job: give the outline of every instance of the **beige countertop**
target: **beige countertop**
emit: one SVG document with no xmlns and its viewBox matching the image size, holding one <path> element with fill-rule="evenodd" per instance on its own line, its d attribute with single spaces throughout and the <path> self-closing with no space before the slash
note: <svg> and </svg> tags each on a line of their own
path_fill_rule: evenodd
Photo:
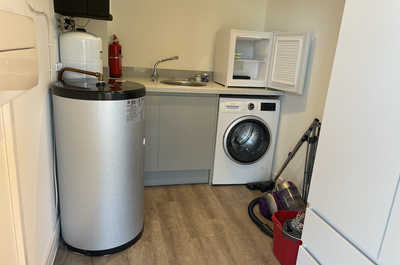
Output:
<svg viewBox="0 0 400 265">
<path fill-rule="evenodd" d="M 150 78 L 136 77 L 126 77 L 121 80 L 126 80 L 143 84 L 146 88 L 146 92 L 151 93 L 177 93 L 200 94 L 214 94 L 221 95 L 225 94 L 236 95 L 252 95 L 275 96 L 280 96 L 284 94 L 279 91 L 269 89 L 261 88 L 227 88 L 219 84 L 212 81 L 208 82 L 207 86 L 198 87 L 188 86 L 182 86 L 170 85 L 157 82 L 158 83 L 153 82 Z"/>
</svg>

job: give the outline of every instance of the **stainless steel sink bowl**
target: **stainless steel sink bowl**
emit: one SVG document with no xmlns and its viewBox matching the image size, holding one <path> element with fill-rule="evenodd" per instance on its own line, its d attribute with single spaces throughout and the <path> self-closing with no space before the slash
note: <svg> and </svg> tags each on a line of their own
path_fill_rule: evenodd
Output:
<svg viewBox="0 0 400 265">
<path fill-rule="evenodd" d="M 194 87 L 202 86 L 206 86 L 207 84 L 206 82 L 202 82 L 186 80 L 162 80 L 161 83 L 170 85 L 187 86 L 196 86 Z"/>
</svg>

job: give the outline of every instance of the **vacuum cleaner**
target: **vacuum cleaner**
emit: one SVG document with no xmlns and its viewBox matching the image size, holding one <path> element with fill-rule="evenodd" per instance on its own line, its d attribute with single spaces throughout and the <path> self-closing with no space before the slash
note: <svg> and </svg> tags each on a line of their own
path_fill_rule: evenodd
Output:
<svg viewBox="0 0 400 265">
<path fill-rule="evenodd" d="M 277 173 L 271 181 L 250 183 L 245 186 L 252 190 L 259 190 L 264 193 L 262 196 L 255 199 L 250 202 L 248 208 L 248 214 L 251 219 L 259 228 L 262 232 L 271 237 L 273 237 L 273 229 L 258 218 L 254 212 L 254 208 L 258 205 L 261 215 L 270 220 L 271 220 L 273 214 L 279 210 L 288 210 L 305 211 L 308 196 L 312 173 L 319 136 L 321 123 L 318 119 L 314 119 L 311 124 L 292 150 Z M 307 147 L 302 191 L 301 195 L 294 183 L 281 178 L 281 175 L 300 148 L 307 141 Z"/>
</svg>

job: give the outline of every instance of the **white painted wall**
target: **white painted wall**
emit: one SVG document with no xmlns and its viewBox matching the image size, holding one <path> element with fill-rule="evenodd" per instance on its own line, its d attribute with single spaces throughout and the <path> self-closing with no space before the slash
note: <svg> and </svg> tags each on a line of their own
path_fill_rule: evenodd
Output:
<svg viewBox="0 0 400 265">
<path fill-rule="evenodd" d="M 111 22 L 103 22 L 91 21 L 88 30 L 95 29 L 94 33 L 102 37 L 106 36 L 106 43 L 110 38 L 111 34 L 115 33 L 120 37 L 123 48 L 123 66 L 152 67 L 159 58 L 177 55 L 181 56 L 178 61 L 170 62 L 160 65 L 160 68 L 209 71 L 213 69 L 214 39 L 218 29 L 225 27 L 263 31 L 265 22 L 265 13 L 267 0 L 252 0 L 248 1 L 236 0 L 205 0 L 201 1 L 193 0 L 146 0 L 124 1 L 111 0 L 111 13 L 115 19 Z M 104 33 L 104 23 L 108 32 Z"/>
<path fill-rule="evenodd" d="M 275 171 L 277 171 L 291 150 L 314 118 L 321 118 L 322 117 L 325 100 L 329 83 L 331 70 L 335 53 L 338 34 L 345 0 L 268 0 L 266 15 L 265 31 L 281 31 L 312 32 L 315 38 L 310 79 L 307 87 L 302 96 L 286 94 L 282 99 L 280 129 L 275 158 Z M 283 175 L 299 183 L 302 181 L 303 175 L 305 156 L 305 144 L 295 158 L 284 172 Z"/>
<path fill-rule="evenodd" d="M 252 30 L 312 32 L 315 38 L 310 79 L 303 95 L 299 96 L 289 94 L 283 97 L 280 130 L 274 166 L 275 170 L 279 168 L 295 144 L 313 119 L 322 117 L 337 40 L 345 0 L 278 0 L 254 1 L 250 4 L 246 1 L 230 1 L 222 0 L 210 2 L 196 2 L 192 0 L 184 1 L 185 4 L 178 8 L 180 0 L 166 1 L 151 1 L 141 0 L 129 2 L 111 0 L 111 10 L 115 21 L 109 22 L 91 20 L 87 30 L 103 38 L 104 65 L 107 65 L 107 46 L 110 35 L 114 32 L 121 38 L 124 56 L 123 65 L 128 66 L 151 67 L 158 57 L 180 55 L 182 59 L 159 66 L 170 69 L 213 70 L 212 60 L 214 51 L 214 41 L 215 31 L 222 26 L 228 26 Z M 300 183 L 303 175 L 305 153 L 305 148 L 302 148 L 283 174 Z"/>
<path fill-rule="evenodd" d="M 33 17 L 36 25 L 37 46 L 39 54 L 39 84 L 27 92 L 12 101 L 12 109 L 14 124 L 16 151 L 17 169 L 21 199 L 25 247 L 28 265 L 41 265 L 46 264 L 53 240 L 56 235 L 57 227 L 52 175 L 52 147 L 50 131 L 50 125 L 48 91 L 48 85 L 54 73 L 50 71 L 50 62 L 54 61 L 56 52 L 56 37 L 53 25 L 52 0 L 27 0 L 36 9 L 49 15 L 47 18 L 41 14 L 33 12 L 24 0 L 0 0 L 0 8 L 6 10 Z M 48 21 L 51 24 L 49 28 Z M 52 55 L 50 60 L 50 52 Z"/>
<path fill-rule="evenodd" d="M 107 47 L 110 35 L 114 32 L 120 37 L 123 48 L 123 65 L 128 66 L 151 67 L 158 57 L 180 55 L 180 60 L 160 65 L 162 68 L 198 70 L 213 70 L 212 60 L 214 51 L 214 41 L 215 31 L 222 26 L 228 26 L 253 30 L 278 31 L 289 31 L 312 32 L 315 38 L 310 79 L 303 95 L 299 96 L 289 94 L 283 97 L 280 130 L 274 165 L 275 171 L 279 168 L 295 144 L 313 119 L 322 117 L 337 40 L 345 0 L 278 0 L 254 1 L 250 4 L 246 1 L 232 1 L 219 0 L 213 4 L 206 2 L 185 1 L 185 4 L 178 8 L 180 0 L 166 1 L 151 1 L 141 0 L 129 2 L 111 0 L 111 10 L 115 21 L 109 22 L 91 20 L 87 30 L 103 38 L 104 64 L 107 65 Z M 283 174 L 298 182 L 302 180 L 306 148 L 302 148 Z"/>
</svg>

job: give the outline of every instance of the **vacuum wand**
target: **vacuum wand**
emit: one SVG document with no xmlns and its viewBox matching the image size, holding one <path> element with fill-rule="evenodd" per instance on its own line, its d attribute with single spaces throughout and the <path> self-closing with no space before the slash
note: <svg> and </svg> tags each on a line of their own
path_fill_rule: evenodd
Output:
<svg viewBox="0 0 400 265">
<path fill-rule="evenodd" d="M 316 139 L 319 135 L 319 131 L 321 123 L 318 119 L 314 119 L 311 124 L 297 143 L 291 152 L 288 153 L 288 156 L 276 174 L 271 181 L 251 183 L 247 183 L 247 188 L 251 190 L 260 190 L 263 192 L 270 191 L 275 188 L 275 184 L 278 180 L 283 172 L 294 157 L 304 142 L 308 141 L 313 143 L 312 149 L 315 153 L 316 149 L 317 140 Z M 312 164 L 310 169 L 310 164 L 308 163 L 313 164 L 315 156 L 314 155 L 312 160 L 311 158 L 309 163 L 307 162 L 306 169 L 307 175 L 311 174 L 312 168 Z M 303 192 L 304 196 L 306 192 Z M 309 154 L 307 154 L 308 159 Z"/>
<path fill-rule="evenodd" d="M 309 127 L 298 142 L 291 152 L 288 153 L 288 156 L 279 170 L 273 179 L 273 182 L 276 182 L 279 178 L 290 162 L 293 159 L 297 152 L 299 150 L 303 143 L 309 139 L 311 134 L 313 133 L 315 129 L 320 127 L 321 125 L 320 121 L 318 119 L 314 119 L 310 126 Z"/>
</svg>

